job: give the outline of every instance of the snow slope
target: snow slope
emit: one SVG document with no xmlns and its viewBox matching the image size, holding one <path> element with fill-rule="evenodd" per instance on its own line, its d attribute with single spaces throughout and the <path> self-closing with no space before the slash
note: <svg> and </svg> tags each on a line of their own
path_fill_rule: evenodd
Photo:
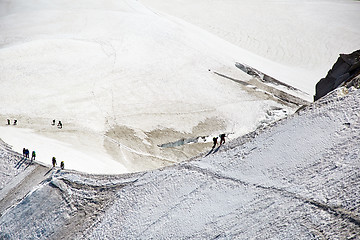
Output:
<svg viewBox="0 0 360 240">
<path fill-rule="evenodd" d="M 116 199 L 92 234 L 93 239 L 110 237 L 115 239 L 124 237 L 137 238 L 223 238 L 254 238 L 267 239 L 271 238 L 284 239 L 343 238 L 360 237 L 359 170 L 360 166 L 358 145 L 359 141 L 359 108 L 360 90 L 353 94 L 345 98 L 336 94 L 320 103 L 315 104 L 300 114 L 278 123 L 274 127 L 263 132 L 253 139 L 245 139 L 246 143 L 239 145 L 244 139 L 233 142 L 227 149 L 195 161 L 184 163 L 170 169 L 147 174 L 134 184 L 119 191 Z"/>
<path fill-rule="evenodd" d="M 48 1 L 40 0 L 24 0 L 4 1 L 0 2 L 0 97 L 0 119 L 5 124 L 7 119 L 18 119 L 18 125 L 0 129 L 0 138 L 12 145 L 18 153 L 25 147 L 37 150 L 40 161 L 49 165 L 52 155 L 65 162 L 66 166 L 82 171 L 104 173 L 123 173 L 157 168 L 187 159 L 196 155 L 211 146 L 209 139 L 222 133 L 227 133 L 231 139 L 254 130 L 262 124 L 271 122 L 295 111 L 298 106 L 284 103 L 261 90 L 245 86 L 214 73 L 220 73 L 245 82 L 252 78 L 235 67 L 238 57 L 245 51 L 224 40 L 186 22 L 157 14 L 145 7 L 135 0 L 79 1 L 75 3 L 64 0 Z M 206 143 L 187 144 L 178 148 L 163 148 L 158 146 L 184 139 L 205 137 Z M 64 127 L 60 130 L 50 124 L 53 119 L 61 120 Z M 31 140 L 24 142 L 24 131 Z M 270 61 L 257 57 L 266 64 Z M 53 143 L 55 139 L 59 145 L 58 149 Z M 89 160 L 86 166 L 82 162 Z"/>
<path fill-rule="evenodd" d="M 180 18 L 212 33 L 247 51 L 236 56 L 237 61 L 251 66 L 294 87 L 301 89 L 309 94 L 314 95 L 315 84 L 326 74 L 338 57 L 339 53 L 350 53 L 360 48 L 360 2 L 351 0 L 327 0 L 323 1 L 301 0 L 288 0 L 284 1 L 270 0 L 199 0 L 195 1 L 185 0 L 164 1 L 160 0 L 141 0 L 145 5 L 164 13 Z M 260 60 L 255 54 L 267 60 Z"/>
<path fill-rule="evenodd" d="M 60 171 L 56 169 L 35 189 L 0 216 L 0 236 L 18 239 L 42 239 L 46 238 L 65 239 L 177 239 L 181 238 L 206 239 L 250 239 L 359 239 L 360 228 L 359 173 L 360 168 L 358 143 L 360 134 L 359 115 L 360 90 L 351 89 L 350 93 L 340 89 L 288 118 L 239 138 L 197 159 L 161 169 L 129 175 L 115 176 L 88 175 L 69 171 Z M 10 155 L 7 149 L 0 148 L 1 156 Z"/>
</svg>

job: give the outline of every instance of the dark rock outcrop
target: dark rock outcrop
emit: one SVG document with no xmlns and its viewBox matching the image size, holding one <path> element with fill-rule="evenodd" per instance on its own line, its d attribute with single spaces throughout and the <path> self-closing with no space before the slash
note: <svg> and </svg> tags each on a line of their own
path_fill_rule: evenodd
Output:
<svg viewBox="0 0 360 240">
<path fill-rule="evenodd" d="M 238 68 L 249 75 L 250 75 L 259 79 L 263 82 L 266 83 L 271 83 L 275 85 L 281 85 L 291 90 L 300 91 L 300 90 L 282 82 L 260 71 L 248 65 L 237 62 L 235 65 Z"/>
<path fill-rule="evenodd" d="M 319 99 L 338 87 L 342 84 L 352 80 L 355 77 L 360 74 L 360 49 L 350 54 L 341 54 L 337 61 L 329 71 L 326 77 L 321 79 L 316 85 L 316 93 L 314 97 L 314 101 Z"/>
</svg>

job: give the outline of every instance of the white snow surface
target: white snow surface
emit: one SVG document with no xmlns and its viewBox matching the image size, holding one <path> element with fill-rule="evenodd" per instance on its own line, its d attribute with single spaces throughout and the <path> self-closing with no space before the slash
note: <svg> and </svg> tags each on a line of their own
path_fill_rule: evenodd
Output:
<svg viewBox="0 0 360 240">
<path fill-rule="evenodd" d="M 17 145 L 12 147 L 20 152 L 22 146 L 27 146 L 30 150 L 30 157 L 32 150 L 36 149 L 37 154 L 36 157 L 39 161 L 50 166 L 53 155 L 56 156 L 57 166 L 60 166 L 60 162 L 66 160 L 66 168 L 71 169 L 80 169 L 85 172 L 92 173 L 106 173 L 115 174 L 128 172 L 128 170 L 120 163 L 114 160 L 109 156 L 106 159 L 106 152 L 99 154 L 91 149 L 82 149 L 82 145 L 78 145 L 72 146 L 71 144 L 54 139 L 45 137 L 41 135 L 34 133 L 34 131 L 30 129 L 24 129 L 20 128 L 14 129 L 7 127 L 0 127 L 0 131 L 4 136 L 3 140 L 6 142 L 11 142 Z"/>
<path fill-rule="evenodd" d="M 306 0 L 287 0 L 283 1 L 273 0 L 199 0 L 195 1 L 189 0 L 175 0 L 171 1 L 153 0 L 139 0 L 144 4 L 160 12 L 180 18 L 210 32 L 251 53 L 244 52 L 237 56 L 237 61 L 251 66 L 294 87 L 301 89 L 312 96 L 315 90 L 314 85 L 325 76 L 338 57 L 339 53 L 350 53 L 360 48 L 360 2 L 351 0 L 324 0 L 320 1 Z"/>
<path fill-rule="evenodd" d="M 217 72 L 246 82 L 252 78 L 235 67 L 235 63 L 242 59 L 248 59 L 248 64 L 257 63 L 256 67 L 262 66 L 293 74 L 292 68 L 254 54 L 183 20 L 151 10 L 135 0 L 79 1 L 75 3 L 64 0 L 49 1 L 37 0 L 21 0 L 9 1 L 1 0 L 0 5 L 0 116 L 4 125 L 7 119 L 18 119 L 18 126 L 0 130 L 0 137 L 13 146 L 20 153 L 23 147 L 37 150 L 41 162 L 49 164 L 51 155 L 65 161 L 66 166 L 91 173 L 119 173 L 139 171 L 161 167 L 193 157 L 209 147 L 211 143 L 186 145 L 180 148 L 161 148 L 160 145 L 184 139 L 204 136 L 209 139 L 225 132 L 233 139 L 254 130 L 262 124 L 271 122 L 294 112 L 296 107 L 287 105 L 262 92 L 256 91 L 215 74 Z M 64 129 L 58 129 L 50 124 L 53 119 L 62 121 Z M 26 143 L 21 139 L 25 130 L 28 134 Z M 313 82 L 304 81 L 304 85 L 313 88 Z M 89 163 L 85 168 L 82 160 L 87 158 Z M 55 151 L 54 139 L 60 147 Z M 93 159 L 98 159 L 102 163 L 96 163 Z"/>
<path fill-rule="evenodd" d="M 296 108 L 265 94 L 262 90 L 242 85 L 218 76 L 214 71 L 245 82 L 251 79 L 234 66 L 236 62 L 242 62 L 297 88 L 311 95 L 315 84 L 333 64 L 340 52 L 350 52 L 359 48 L 359 2 L 343 0 L 305 1 L 263 1 L 199 0 L 195 2 L 146 0 L 69 1 L 65 0 L 0 0 L 0 116 L 4 126 L 7 118 L 18 120 L 18 125 L 0 127 L 0 154 L 0 239 L 307 239 L 360 239 L 360 188 L 359 181 L 360 91 L 352 89 L 349 94 L 341 88 L 290 117 Z M 212 142 L 196 143 L 165 149 L 157 145 L 202 135 L 209 139 L 223 132 L 229 134 L 225 145 L 210 151 Z M 37 152 L 37 160 L 32 162 L 18 154 L 24 146 Z M 48 167 L 53 155 L 65 163 L 66 170 Z M 51 125 L 52 119 L 63 120 L 63 130 Z M 88 173 L 129 173 L 139 173 L 116 175 L 93 175 Z M 200 153 L 200 157 L 181 163 L 176 163 Z M 274 121 L 288 115 L 288 117 L 269 126 Z M 144 172 L 140 170 L 162 168 Z"/>
<path fill-rule="evenodd" d="M 350 94 L 339 89 L 296 114 L 263 129 L 258 129 L 254 132 L 227 143 L 215 151 L 193 160 L 161 169 L 129 175 L 115 176 L 88 175 L 69 171 L 60 171 L 56 169 L 19 201 L 9 208 L 0 216 L 0 236 L 4 238 L 17 239 L 183 239 L 351 239 L 360 238 L 360 187 L 359 183 L 360 157 L 358 148 L 360 132 L 360 90 L 351 89 Z M 9 161 L 17 162 L 17 156 L 1 143 L 0 156 L 7 156 L 0 166 L 8 166 Z"/>
<path fill-rule="evenodd" d="M 294 116 L 278 123 L 273 127 L 264 131 L 257 132 L 255 138 L 240 138 L 218 152 L 194 161 L 183 163 L 171 168 L 146 174 L 133 185 L 125 188 L 118 192 L 116 202 L 109 208 L 101 222 L 92 233 L 92 239 L 107 238 L 171 238 L 178 239 L 182 238 L 229 239 L 237 238 L 280 239 L 312 239 L 321 237 L 333 239 L 351 237 L 358 238 L 360 232 L 359 171 L 360 167 L 358 143 L 360 134 L 359 115 L 360 90 L 345 99 L 340 91 L 322 102 L 316 104 Z"/>
</svg>

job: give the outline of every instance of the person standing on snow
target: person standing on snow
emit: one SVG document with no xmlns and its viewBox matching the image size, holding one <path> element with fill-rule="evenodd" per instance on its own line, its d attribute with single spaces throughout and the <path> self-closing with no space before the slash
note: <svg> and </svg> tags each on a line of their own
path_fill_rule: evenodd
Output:
<svg viewBox="0 0 360 240">
<path fill-rule="evenodd" d="M 63 122 L 59 121 L 57 126 L 61 129 L 62 127 L 62 123 Z"/>
<path fill-rule="evenodd" d="M 213 146 L 212 148 L 214 149 L 215 148 L 217 143 L 218 137 L 214 137 L 213 140 L 214 145 Z"/>
<path fill-rule="evenodd" d="M 7 119 L 7 124 L 10 125 L 10 119 Z"/>
<path fill-rule="evenodd" d="M 31 160 L 35 160 L 36 156 L 36 155 L 35 151 L 32 151 L 32 156 Z"/>
<path fill-rule="evenodd" d="M 220 137 L 220 147 L 224 142 L 225 144 L 225 134 L 221 134 Z"/>
<path fill-rule="evenodd" d="M 29 158 L 29 150 L 27 149 L 25 149 L 25 157 L 28 158 Z"/>
<path fill-rule="evenodd" d="M 56 165 L 56 158 L 54 157 L 53 156 L 52 161 L 53 167 L 57 166 Z"/>
<path fill-rule="evenodd" d="M 61 162 L 60 166 L 63 171 L 64 168 L 64 161 L 61 161 Z"/>
</svg>

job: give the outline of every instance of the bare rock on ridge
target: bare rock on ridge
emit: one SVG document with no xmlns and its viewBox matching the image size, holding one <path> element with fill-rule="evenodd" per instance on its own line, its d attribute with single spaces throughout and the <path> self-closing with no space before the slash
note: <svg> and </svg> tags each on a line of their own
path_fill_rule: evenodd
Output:
<svg viewBox="0 0 360 240">
<path fill-rule="evenodd" d="M 316 85 L 316 93 L 314 97 L 314 101 L 319 99 L 338 87 L 343 83 L 347 82 L 355 77 L 360 74 L 360 49 L 350 54 L 341 54 L 337 61 L 329 71 L 326 77 L 321 79 Z"/>
</svg>

